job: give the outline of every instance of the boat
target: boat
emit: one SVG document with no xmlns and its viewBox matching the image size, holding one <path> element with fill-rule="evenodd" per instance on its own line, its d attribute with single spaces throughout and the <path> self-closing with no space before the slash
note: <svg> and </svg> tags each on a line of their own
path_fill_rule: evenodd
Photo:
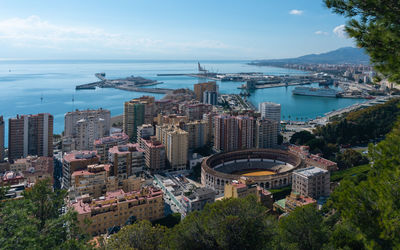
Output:
<svg viewBox="0 0 400 250">
<path fill-rule="evenodd" d="M 328 87 L 323 88 L 305 87 L 299 86 L 301 87 L 297 87 L 291 92 L 295 95 L 317 96 L 320 97 L 337 97 L 340 92 L 334 89 L 332 89 Z"/>
</svg>

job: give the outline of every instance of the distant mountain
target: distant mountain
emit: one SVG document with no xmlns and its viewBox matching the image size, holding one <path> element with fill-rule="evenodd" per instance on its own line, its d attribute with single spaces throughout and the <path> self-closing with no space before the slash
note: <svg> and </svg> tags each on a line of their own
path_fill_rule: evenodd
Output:
<svg viewBox="0 0 400 250">
<path fill-rule="evenodd" d="M 324 53 L 318 54 L 310 54 L 295 58 L 280 59 L 260 60 L 253 61 L 251 64 L 258 65 L 280 65 L 289 63 L 290 64 L 317 64 L 321 63 L 332 64 L 345 64 L 343 63 L 352 64 L 363 64 L 367 65 L 370 63 L 370 59 L 363 49 L 356 48 L 352 47 L 344 47 L 336 50 Z"/>
</svg>

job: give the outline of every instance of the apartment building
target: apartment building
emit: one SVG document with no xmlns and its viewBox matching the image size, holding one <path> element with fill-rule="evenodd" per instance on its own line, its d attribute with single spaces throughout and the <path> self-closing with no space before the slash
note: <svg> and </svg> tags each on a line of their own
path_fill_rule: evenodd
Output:
<svg viewBox="0 0 400 250">
<path fill-rule="evenodd" d="M 329 171 L 316 167 L 309 167 L 293 171 L 292 182 L 292 191 L 301 195 L 310 197 L 314 199 L 318 199 L 322 196 L 329 196 L 330 192 L 330 176 Z"/>
<path fill-rule="evenodd" d="M 97 152 L 97 153 L 100 157 L 100 162 L 105 164 L 108 160 L 108 150 L 113 147 L 115 146 L 127 144 L 129 141 L 129 137 L 124 133 L 114 133 L 109 136 L 100 138 L 100 139 L 94 141 L 94 148 Z"/>
<path fill-rule="evenodd" d="M 79 198 L 75 201 L 72 202 L 68 205 L 77 212 L 77 216 L 81 229 L 93 235 L 96 235 L 106 233 L 108 229 L 117 226 L 123 226 L 134 217 L 137 220 L 148 220 L 153 221 L 164 217 L 164 207 L 163 192 L 159 189 L 152 187 L 144 187 L 140 191 L 124 192 L 123 190 L 119 190 L 112 192 L 107 192 L 105 196 L 95 199 L 94 199 L 87 195 Z M 91 221 L 90 225 L 86 226 L 85 221 Z"/>
<path fill-rule="evenodd" d="M 40 113 L 42 114 L 30 115 L 23 115 L 12 118 L 9 119 L 9 135 L 8 152 L 9 160 L 12 161 L 19 158 L 24 158 L 29 155 L 46 156 L 51 157 L 53 154 L 53 116 L 47 113 Z"/>
</svg>

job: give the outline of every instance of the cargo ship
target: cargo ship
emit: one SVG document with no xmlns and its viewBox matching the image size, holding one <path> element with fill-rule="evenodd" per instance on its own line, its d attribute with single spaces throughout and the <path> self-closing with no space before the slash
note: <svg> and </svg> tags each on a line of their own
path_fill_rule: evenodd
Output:
<svg viewBox="0 0 400 250">
<path fill-rule="evenodd" d="M 317 96 L 320 97 L 337 97 L 340 92 L 334 89 L 328 88 L 330 87 L 322 88 L 307 87 L 303 87 L 299 86 L 301 87 L 297 87 L 291 92 L 295 95 Z"/>
</svg>

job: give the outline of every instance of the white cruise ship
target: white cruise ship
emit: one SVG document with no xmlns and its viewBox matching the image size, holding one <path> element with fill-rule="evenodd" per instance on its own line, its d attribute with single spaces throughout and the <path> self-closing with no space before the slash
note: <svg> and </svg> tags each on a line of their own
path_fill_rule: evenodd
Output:
<svg viewBox="0 0 400 250">
<path fill-rule="evenodd" d="M 338 97 L 336 96 L 340 93 L 337 90 L 329 88 L 322 88 L 304 87 L 296 87 L 292 92 L 293 94 L 298 95 L 314 96 L 325 97 Z"/>
</svg>

